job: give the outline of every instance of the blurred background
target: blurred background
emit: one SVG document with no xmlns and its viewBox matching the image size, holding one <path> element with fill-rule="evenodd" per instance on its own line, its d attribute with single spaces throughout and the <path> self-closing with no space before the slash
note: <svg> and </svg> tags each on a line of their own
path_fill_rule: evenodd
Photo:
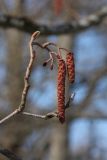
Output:
<svg viewBox="0 0 107 160">
<path fill-rule="evenodd" d="M 107 160 L 107 91 L 107 18 L 106 17 L 97 25 L 92 25 L 86 29 L 78 29 L 74 32 L 70 32 L 62 34 L 52 34 L 44 31 L 44 36 L 42 33 L 37 42 L 43 43 L 49 41 L 56 42 L 59 46 L 67 48 L 73 51 L 75 56 L 76 78 L 75 83 L 69 89 L 73 92 L 75 92 L 75 98 L 70 108 L 66 110 L 66 121 L 63 125 L 59 123 L 58 119 L 53 118 L 47 121 L 23 115 L 18 115 L 8 120 L 0 126 L 0 148 L 9 150 L 16 154 L 24 160 L 93 160 Z M 70 22 L 74 24 L 85 17 L 98 13 L 99 10 L 107 5 L 107 0 L 92 0 L 94 1 L 86 0 L 15 0 L 0 0 L 0 119 L 1 119 L 13 111 L 19 105 L 24 84 L 23 81 L 24 76 L 29 59 L 29 42 L 33 29 L 30 33 L 26 31 L 29 26 L 29 21 L 22 31 L 16 27 L 17 28 L 12 28 L 7 21 L 4 27 L 2 24 L 3 20 L 2 17 L 8 15 L 16 17 L 24 17 L 36 24 L 49 26 L 52 30 L 56 26 L 61 24 L 68 25 Z M 27 100 L 27 104 L 25 110 L 32 113 L 43 114 L 56 110 L 57 105 L 56 87 L 57 67 L 55 64 L 54 70 L 50 72 L 49 67 L 42 67 L 43 62 L 48 58 L 48 54 L 43 51 L 44 50 L 37 49 L 38 52 L 30 82 L 31 86 Z M 7 158 L 0 154 L 0 160 L 4 160 Z M 41 33 L 43 28 L 41 26 Z M 16 25 L 17 27 L 17 20 Z"/>
</svg>

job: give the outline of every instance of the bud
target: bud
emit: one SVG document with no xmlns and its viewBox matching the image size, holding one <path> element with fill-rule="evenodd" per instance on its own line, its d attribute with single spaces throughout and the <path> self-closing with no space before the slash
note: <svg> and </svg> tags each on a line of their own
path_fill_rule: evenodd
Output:
<svg viewBox="0 0 107 160">
<path fill-rule="evenodd" d="M 58 75 L 57 79 L 58 77 L 57 82 L 57 90 L 58 104 L 58 113 L 59 121 L 62 123 L 64 123 L 65 119 L 65 82 L 66 72 L 66 68 L 65 61 L 62 59 L 58 59 Z"/>
<path fill-rule="evenodd" d="M 44 62 L 43 65 L 44 68 L 47 64 L 47 62 Z"/>
<path fill-rule="evenodd" d="M 75 79 L 75 69 L 74 58 L 73 53 L 67 53 L 66 60 L 67 70 L 68 74 L 68 78 L 70 83 L 74 83 Z"/>
</svg>

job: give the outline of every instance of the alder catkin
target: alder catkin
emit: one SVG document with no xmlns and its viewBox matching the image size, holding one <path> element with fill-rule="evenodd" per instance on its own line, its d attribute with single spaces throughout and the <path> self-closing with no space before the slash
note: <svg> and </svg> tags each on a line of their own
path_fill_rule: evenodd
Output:
<svg viewBox="0 0 107 160">
<path fill-rule="evenodd" d="M 57 79 L 58 77 L 57 82 L 57 91 L 58 105 L 58 113 L 59 121 L 62 123 L 64 123 L 65 119 L 65 82 L 66 72 L 66 68 L 65 61 L 62 59 L 58 59 L 58 75 Z"/>
<path fill-rule="evenodd" d="M 74 57 L 73 53 L 67 53 L 66 60 L 67 69 L 69 82 L 72 83 L 74 83 L 75 79 L 75 70 Z"/>
</svg>

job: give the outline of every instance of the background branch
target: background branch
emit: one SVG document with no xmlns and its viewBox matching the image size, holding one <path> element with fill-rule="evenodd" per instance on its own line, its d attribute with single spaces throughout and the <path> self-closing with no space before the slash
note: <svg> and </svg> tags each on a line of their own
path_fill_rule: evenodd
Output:
<svg viewBox="0 0 107 160">
<path fill-rule="evenodd" d="M 20 158 L 12 152 L 6 149 L 0 149 L 0 153 L 5 156 L 10 160 L 23 160 Z"/>
<path fill-rule="evenodd" d="M 69 23 L 59 25 L 51 26 L 38 24 L 32 21 L 28 18 L 24 17 L 18 17 L 9 15 L 1 14 L 0 17 L 0 27 L 4 29 L 9 28 L 15 28 L 19 30 L 30 34 L 37 30 L 39 30 L 41 33 L 41 35 L 48 35 L 55 34 L 59 35 L 61 34 L 70 33 L 74 32 L 81 31 L 90 27 L 93 26 L 100 24 L 107 15 L 107 6 L 105 6 L 95 13 L 81 19 L 74 21 L 76 22 L 72 21 Z"/>
<path fill-rule="evenodd" d="M 88 83 L 89 88 L 88 89 L 88 93 L 87 93 L 85 98 L 77 108 L 76 106 L 76 110 L 81 112 L 83 110 L 87 109 L 90 103 L 93 96 L 95 90 L 98 82 L 102 77 L 106 76 L 107 70 L 107 65 L 106 65 L 100 69 L 96 70 L 93 76 L 92 75 L 92 79 L 91 77 Z"/>
</svg>

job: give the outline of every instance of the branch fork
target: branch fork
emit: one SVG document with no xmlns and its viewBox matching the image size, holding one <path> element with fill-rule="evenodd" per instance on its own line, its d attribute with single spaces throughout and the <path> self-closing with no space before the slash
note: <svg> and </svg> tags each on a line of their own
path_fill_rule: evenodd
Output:
<svg viewBox="0 0 107 160">
<path fill-rule="evenodd" d="M 54 59 L 53 55 L 58 59 L 56 60 L 62 59 L 61 52 L 60 50 L 63 49 L 67 51 L 69 51 L 63 48 L 60 48 L 55 44 L 51 42 L 47 42 L 43 44 L 41 44 L 37 42 L 36 43 L 37 37 L 41 34 L 39 33 L 41 32 L 37 31 L 33 33 L 30 40 L 29 44 L 30 50 L 30 59 L 25 73 L 24 80 L 24 87 L 22 92 L 21 99 L 19 106 L 11 113 L 2 119 L 0 120 L 0 124 L 4 123 L 6 121 L 17 114 L 21 114 L 29 116 L 32 116 L 38 118 L 45 119 L 45 120 L 55 117 L 59 118 L 59 114 L 58 111 L 51 112 L 46 114 L 47 115 L 39 115 L 31 113 L 25 112 L 24 112 L 26 105 L 26 101 L 30 86 L 30 79 L 33 67 L 33 65 L 36 55 L 36 50 L 34 49 L 34 45 L 38 46 L 43 49 L 47 50 L 49 55 L 49 59 L 44 62 L 43 65 L 44 66 L 46 66 L 49 62 L 50 64 L 50 68 L 52 71 L 54 64 L 53 66 Z M 70 96 L 69 100 L 65 106 L 65 107 L 64 111 L 66 109 L 70 106 L 70 102 L 73 101 L 74 97 L 74 93 L 72 93 L 71 98 Z M 51 47 L 51 45 L 56 47 L 57 48 L 57 52 L 56 52 L 49 48 L 50 45 Z"/>
</svg>

